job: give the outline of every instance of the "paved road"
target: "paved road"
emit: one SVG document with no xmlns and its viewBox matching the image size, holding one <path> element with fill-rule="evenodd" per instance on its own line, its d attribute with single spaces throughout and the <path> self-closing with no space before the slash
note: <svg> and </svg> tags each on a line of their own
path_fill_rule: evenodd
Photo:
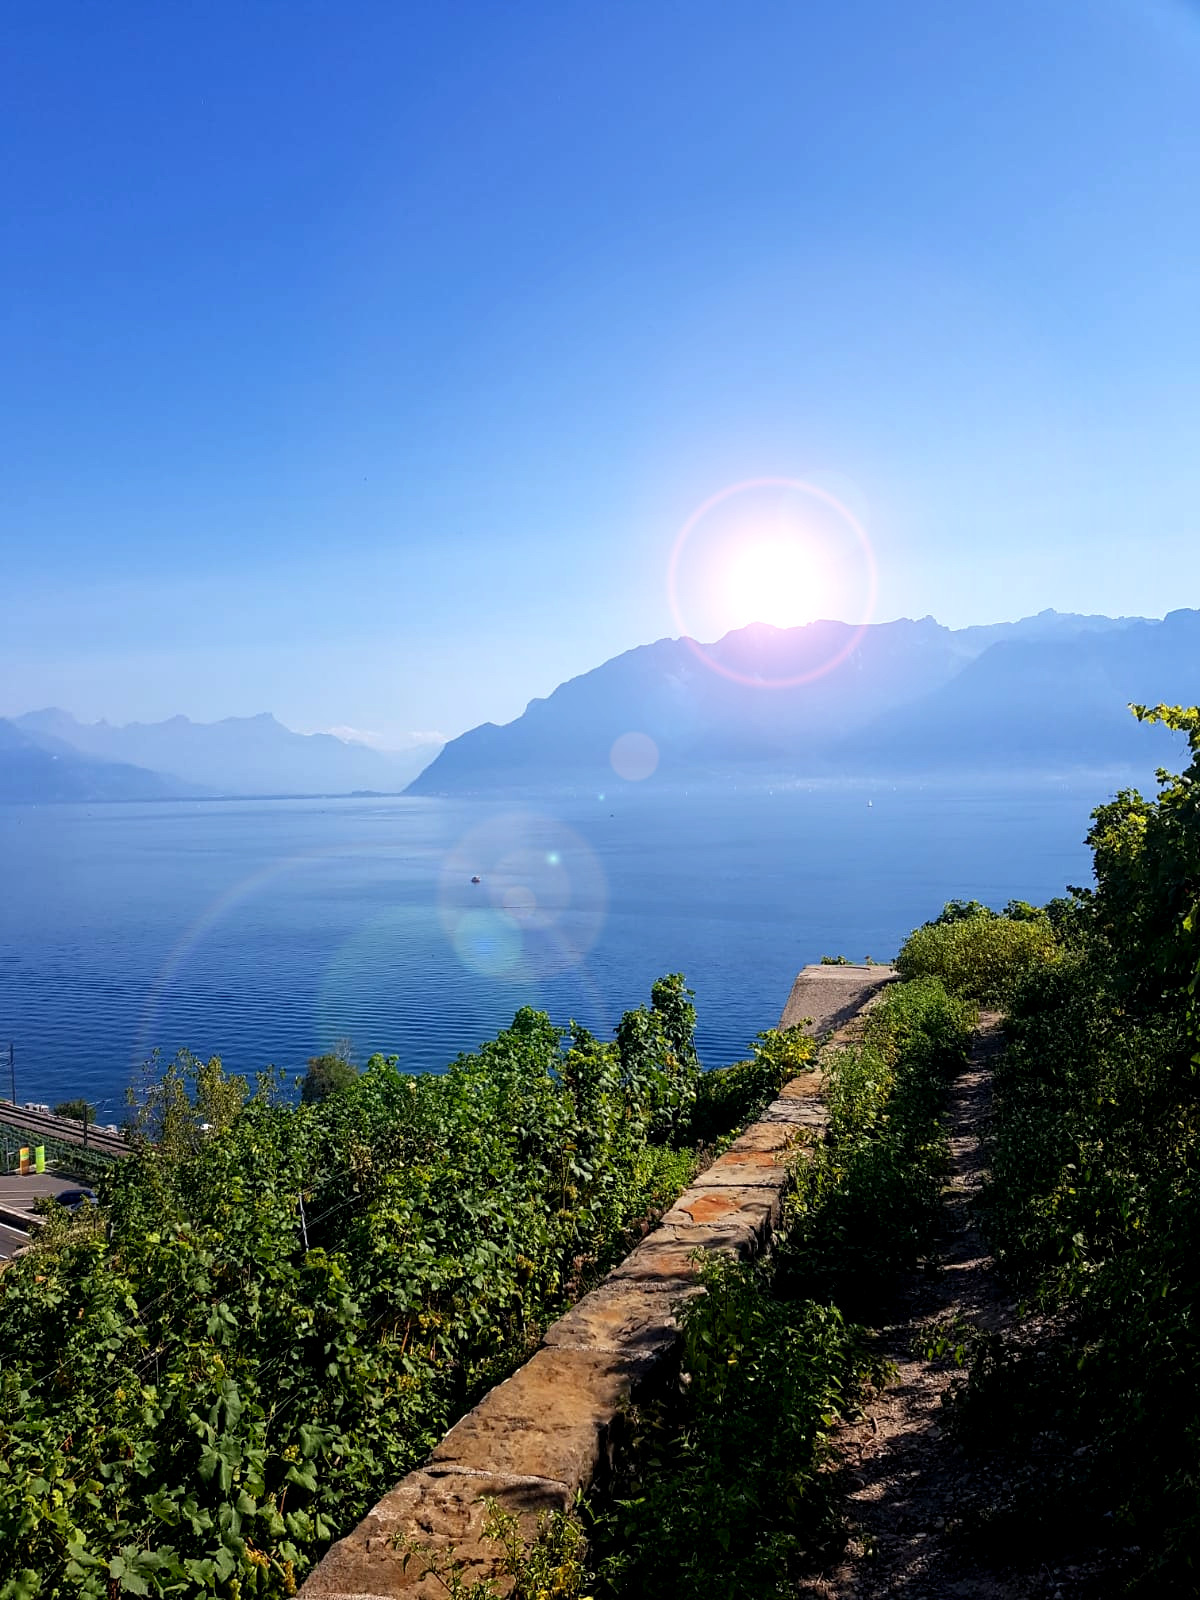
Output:
<svg viewBox="0 0 1200 1600">
<path fill-rule="evenodd" d="M 76 1192 L 89 1186 L 73 1179 L 65 1178 L 52 1173 L 36 1174 L 25 1175 L 11 1174 L 0 1176 L 0 1205 L 6 1206 L 24 1211 L 32 1211 L 38 1200 L 57 1197 L 65 1193 Z"/>
<path fill-rule="evenodd" d="M 19 1249 L 27 1246 L 30 1242 L 28 1234 L 4 1225 L 0 1225 L 0 1260 L 9 1258 Z"/>
</svg>

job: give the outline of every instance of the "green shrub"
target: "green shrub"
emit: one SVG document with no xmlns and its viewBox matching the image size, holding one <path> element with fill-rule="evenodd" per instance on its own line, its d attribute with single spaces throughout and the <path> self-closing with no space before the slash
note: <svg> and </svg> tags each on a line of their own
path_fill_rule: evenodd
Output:
<svg viewBox="0 0 1200 1600">
<path fill-rule="evenodd" d="M 323 1549 L 421 1458 L 478 1395 L 523 1360 L 545 1324 L 602 1272 L 697 1170 L 693 1152 L 649 1137 L 691 1108 L 693 1011 L 680 979 L 655 985 L 648 1023 L 625 1028 L 628 1053 L 524 1008 L 506 1032 L 437 1075 L 408 1076 L 377 1055 L 360 1075 L 317 1103 L 290 1106 L 186 1052 L 162 1069 L 140 1106 L 132 1157 L 110 1168 L 99 1207 L 48 1225 L 39 1244 L 0 1275 L 0 1594 L 96 1600 L 115 1594 L 266 1597 L 289 1594 Z"/>
<path fill-rule="evenodd" d="M 358 1070 L 345 1050 L 338 1049 L 332 1052 L 309 1058 L 306 1072 L 301 1082 L 301 1099 L 304 1104 L 315 1104 L 350 1085 L 358 1075 Z"/>
<path fill-rule="evenodd" d="M 616 1029 L 616 1046 L 625 1096 L 642 1118 L 645 1137 L 658 1142 L 678 1140 L 686 1128 L 702 1074 L 694 1043 L 695 1012 L 692 992 L 686 988 L 682 974 L 671 974 L 653 983 L 650 1007 L 626 1011 Z"/>
<path fill-rule="evenodd" d="M 1154 799 L 1127 790 L 1092 813 L 1096 888 L 1046 908 L 1061 936 L 1061 958 L 1032 968 L 1010 999 L 1006 1050 L 995 1071 L 989 1181 L 983 1215 L 994 1255 L 1035 1316 L 1014 1338 L 982 1341 L 955 1409 L 965 1440 L 1006 1453 L 1019 1491 L 1010 1507 L 997 1510 L 988 1531 L 1006 1555 L 1018 1540 L 1035 1559 L 1067 1560 L 1070 1537 L 1116 1548 L 1133 1591 L 1150 1596 L 1195 1596 L 1200 1526 L 1200 1131 L 1194 979 L 1200 944 L 1200 774 L 1200 712 L 1166 707 L 1138 714 L 1187 733 L 1193 760 L 1183 775 L 1161 772 Z"/>
<path fill-rule="evenodd" d="M 597 1596 L 655 1596 L 667 1600 L 692 1600 L 700 1594 L 722 1600 L 787 1592 L 780 1585 L 843 1533 L 839 1493 L 835 1478 L 824 1470 L 831 1427 L 838 1416 L 852 1411 L 866 1383 L 882 1375 L 865 1348 L 861 1331 L 848 1325 L 836 1307 L 783 1299 L 774 1294 L 765 1269 L 715 1258 L 703 1267 L 707 1293 L 686 1303 L 682 1311 L 684 1381 L 677 1399 L 646 1406 L 631 1417 L 633 1440 L 625 1452 L 614 1492 L 616 1504 L 590 1531 L 595 1576 L 588 1592 Z"/>
<path fill-rule="evenodd" d="M 83 1098 L 69 1100 L 56 1104 L 53 1109 L 54 1115 L 64 1118 L 75 1120 L 89 1124 L 93 1124 L 96 1119 L 96 1108 Z"/>
<path fill-rule="evenodd" d="M 905 941 L 894 964 L 904 979 L 928 975 L 939 977 L 951 993 L 984 1005 L 1005 1007 L 1029 974 L 1059 958 L 1060 947 L 1049 919 L 1039 915 L 998 915 L 971 902 L 965 915 L 946 916 L 915 930 Z"/>
<path fill-rule="evenodd" d="M 829 1112 L 828 1136 L 797 1168 L 797 1186 L 787 1200 L 778 1269 L 790 1292 L 833 1300 L 854 1317 L 869 1312 L 900 1269 L 911 1266 L 930 1245 L 946 1163 L 946 1140 L 942 1117 L 947 1080 L 964 1062 L 976 1014 L 971 1004 L 949 996 L 939 979 L 926 977 L 888 988 L 881 1003 L 866 1014 L 863 1039 L 827 1056 L 825 1097 Z"/>
<path fill-rule="evenodd" d="M 748 1123 L 777 1095 L 785 1083 L 812 1064 L 816 1049 L 815 1040 L 798 1027 L 760 1031 L 751 1045 L 751 1059 L 703 1074 L 698 1081 L 689 1127 L 689 1141 L 707 1145 Z"/>
</svg>

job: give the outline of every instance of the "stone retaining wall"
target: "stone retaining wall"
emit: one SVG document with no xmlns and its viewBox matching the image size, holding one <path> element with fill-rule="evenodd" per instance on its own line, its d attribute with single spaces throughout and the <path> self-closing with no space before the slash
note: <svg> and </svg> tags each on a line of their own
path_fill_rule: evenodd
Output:
<svg viewBox="0 0 1200 1600">
<path fill-rule="evenodd" d="M 470 1582 L 495 1574 L 496 1546 L 481 1535 L 486 1498 L 517 1514 L 528 1537 L 544 1513 L 564 1510 L 608 1468 L 624 1404 L 667 1375 L 679 1335 L 673 1308 L 698 1292 L 696 1251 L 750 1258 L 769 1245 L 789 1181 L 786 1158 L 804 1131 L 819 1133 L 825 1124 L 818 1071 L 794 1078 L 761 1117 L 678 1199 L 659 1224 L 599 1285 L 549 1328 L 535 1356 L 455 1424 L 422 1468 L 401 1479 L 350 1534 L 332 1547 L 301 1589 L 302 1600 L 433 1600 L 446 1594 L 443 1582 L 425 1576 L 419 1555 L 405 1561 L 404 1541 L 455 1554 Z M 798 975 L 783 1014 L 783 1027 L 804 1021 L 808 1031 L 821 1037 L 849 1022 L 896 974 L 887 966 L 811 966 Z"/>
</svg>

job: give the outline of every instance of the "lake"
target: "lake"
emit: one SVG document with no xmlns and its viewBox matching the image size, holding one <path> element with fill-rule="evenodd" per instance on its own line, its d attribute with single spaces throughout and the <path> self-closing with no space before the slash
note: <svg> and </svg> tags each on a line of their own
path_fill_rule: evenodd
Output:
<svg viewBox="0 0 1200 1600">
<path fill-rule="evenodd" d="M 397 1055 L 406 1070 L 436 1070 L 502 1028 L 525 1003 L 608 1036 L 623 1009 L 644 1002 L 655 976 L 681 970 L 696 993 L 701 1059 L 713 1067 L 741 1057 L 755 1032 L 777 1021 L 797 969 L 825 954 L 889 959 L 907 932 L 953 896 L 1040 901 L 1090 877 L 1086 816 L 1113 788 L 1099 778 L 1008 788 L 819 784 L 755 791 L 626 792 L 537 805 L 418 798 L 185 802 L 0 808 L 0 1048 L 14 1040 L 18 1099 L 50 1102 L 80 1094 L 99 1104 L 100 1121 L 120 1120 L 129 1075 L 155 1048 L 220 1054 L 228 1067 L 252 1071 L 269 1063 L 299 1073 L 309 1056 L 347 1037 L 359 1062 L 374 1050 Z"/>
</svg>

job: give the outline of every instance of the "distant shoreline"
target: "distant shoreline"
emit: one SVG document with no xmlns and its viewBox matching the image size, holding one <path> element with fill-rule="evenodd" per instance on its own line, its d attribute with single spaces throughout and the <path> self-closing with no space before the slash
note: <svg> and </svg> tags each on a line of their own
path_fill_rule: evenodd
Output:
<svg viewBox="0 0 1200 1600">
<path fill-rule="evenodd" d="M 28 799 L 0 797 L 0 806 L 19 806 L 40 808 L 54 806 L 130 805 L 214 804 L 250 801 L 359 799 L 379 799 L 406 798 L 404 791 L 357 791 L 301 792 L 175 795 L 117 796 Z"/>
<path fill-rule="evenodd" d="M 1105 785 L 1132 786 L 1151 784 L 1155 770 L 1115 764 L 1084 768 L 1046 769 L 941 769 L 924 772 L 796 776 L 792 774 L 707 774 L 634 784 L 602 773 L 575 782 L 544 786 L 531 784 L 413 793 L 406 790 L 378 791 L 279 792 L 40 799 L 0 798 L 0 807 L 35 809 L 127 805 L 205 805 L 253 802 L 387 800 L 541 804 L 584 801 L 607 806 L 637 801 L 682 799 L 692 795 L 726 796 L 777 795 L 845 789 L 869 792 L 1014 791 L 1034 787 Z"/>
</svg>

